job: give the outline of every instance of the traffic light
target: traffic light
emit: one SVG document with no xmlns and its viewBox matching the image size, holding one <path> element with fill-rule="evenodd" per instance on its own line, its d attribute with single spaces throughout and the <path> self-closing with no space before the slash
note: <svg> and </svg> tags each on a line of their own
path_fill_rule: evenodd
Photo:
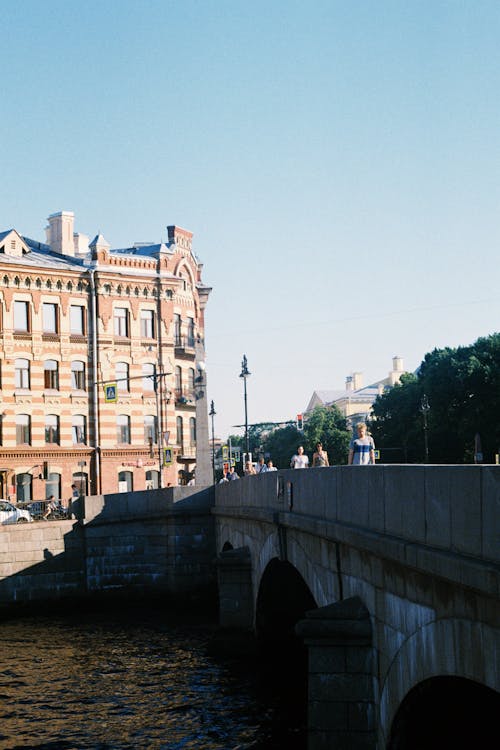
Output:
<svg viewBox="0 0 500 750">
<path fill-rule="evenodd" d="M 296 423 L 297 430 L 302 431 L 303 429 L 303 415 L 298 413 Z"/>
</svg>

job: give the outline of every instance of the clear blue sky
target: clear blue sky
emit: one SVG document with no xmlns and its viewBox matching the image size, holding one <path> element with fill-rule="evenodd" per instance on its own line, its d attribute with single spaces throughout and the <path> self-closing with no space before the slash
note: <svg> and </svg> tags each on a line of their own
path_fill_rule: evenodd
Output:
<svg viewBox="0 0 500 750">
<path fill-rule="evenodd" d="M 216 401 L 216 433 L 224 438 L 234 425 L 244 422 L 242 383 L 238 377 L 244 352 L 249 361 L 248 421 L 288 420 L 304 409 L 314 389 L 340 389 L 351 371 L 363 371 L 366 385 L 387 375 L 394 355 L 402 356 L 406 369 L 415 370 L 428 350 L 468 343 L 500 329 L 500 3 L 480 1 L 337 1 L 86 0 L 0 0 L 2 114 L 0 118 L 0 230 L 11 228 L 43 240 L 47 215 L 59 210 L 74 210 L 76 230 L 92 236 L 100 230 L 113 247 L 166 238 L 166 225 L 175 223 L 194 232 L 195 251 L 204 264 L 204 281 L 214 288 L 207 309 L 207 367 L 210 399 Z"/>
</svg>

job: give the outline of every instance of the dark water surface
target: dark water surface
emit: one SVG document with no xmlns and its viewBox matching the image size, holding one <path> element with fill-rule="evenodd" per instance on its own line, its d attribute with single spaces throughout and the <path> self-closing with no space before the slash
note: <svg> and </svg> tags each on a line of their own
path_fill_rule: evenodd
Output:
<svg viewBox="0 0 500 750">
<path fill-rule="evenodd" d="M 92 612 L 45 616 L 32 616 L 0 622 L 0 749 L 5 750 L 36 748 L 43 750 L 126 750 L 138 748 L 178 750 L 196 748 L 207 750 L 302 750 L 305 746 L 304 729 L 283 709 L 283 700 L 273 685 L 257 671 L 257 658 L 225 658 L 213 653 L 214 636 L 219 632 L 213 623 L 194 615 L 174 616 L 147 606 L 132 606 L 109 612 Z"/>
</svg>

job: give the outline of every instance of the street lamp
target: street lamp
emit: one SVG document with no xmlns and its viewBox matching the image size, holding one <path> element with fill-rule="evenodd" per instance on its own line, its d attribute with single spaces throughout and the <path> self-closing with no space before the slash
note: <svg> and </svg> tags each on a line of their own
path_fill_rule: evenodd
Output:
<svg viewBox="0 0 500 750">
<path fill-rule="evenodd" d="M 420 406 L 420 410 L 423 416 L 424 441 L 425 457 L 425 463 L 429 462 L 428 436 L 428 430 L 427 415 L 430 409 L 430 406 L 427 395 L 424 393 L 422 397 Z"/>
<path fill-rule="evenodd" d="M 211 402 L 209 416 L 211 417 L 212 439 L 212 462 L 213 482 L 215 485 L 215 444 L 214 423 L 214 419 L 216 412 L 214 406 L 214 401 L 212 400 Z"/>
<path fill-rule="evenodd" d="M 246 382 L 251 373 L 249 371 L 247 365 L 247 359 L 246 355 L 243 355 L 242 365 L 242 369 L 239 377 L 243 378 L 244 384 L 244 398 L 245 420 L 245 448 L 247 456 L 247 461 L 249 454 L 249 442 L 248 427 L 247 404 L 247 387 Z"/>
</svg>

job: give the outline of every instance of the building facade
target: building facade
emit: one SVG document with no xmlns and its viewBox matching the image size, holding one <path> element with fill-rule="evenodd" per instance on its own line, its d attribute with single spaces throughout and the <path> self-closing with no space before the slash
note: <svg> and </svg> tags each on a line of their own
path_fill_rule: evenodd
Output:
<svg viewBox="0 0 500 750">
<path fill-rule="evenodd" d="M 65 501 L 75 494 L 102 494 L 184 484 L 195 475 L 197 484 L 212 483 L 208 434 L 204 332 L 204 311 L 211 290 L 201 282 L 202 266 L 192 251 L 192 232 L 169 225 L 167 243 L 138 245 L 114 251 L 99 233 L 90 244 L 86 235 L 75 234 L 73 212 L 60 212 L 50 216 L 45 243 L 33 240 L 12 229 L 0 233 L 0 497 L 18 502 L 42 500 L 52 495 Z"/>
<path fill-rule="evenodd" d="M 366 386 L 363 385 L 363 373 L 355 372 L 346 377 L 345 390 L 320 390 L 314 391 L 304 413 L 308 414 L 317 406 L 330 406 L 335 404 L 346 419 L 349 426 L 353 426 L 358 422 L 370 419 L 372 408 L 377 397 L 400 382 L 401 375 L 405 372 L 402 358 L 396 355 L 392 360 L 392 367 L 386 378 Z"/>
</svg>

